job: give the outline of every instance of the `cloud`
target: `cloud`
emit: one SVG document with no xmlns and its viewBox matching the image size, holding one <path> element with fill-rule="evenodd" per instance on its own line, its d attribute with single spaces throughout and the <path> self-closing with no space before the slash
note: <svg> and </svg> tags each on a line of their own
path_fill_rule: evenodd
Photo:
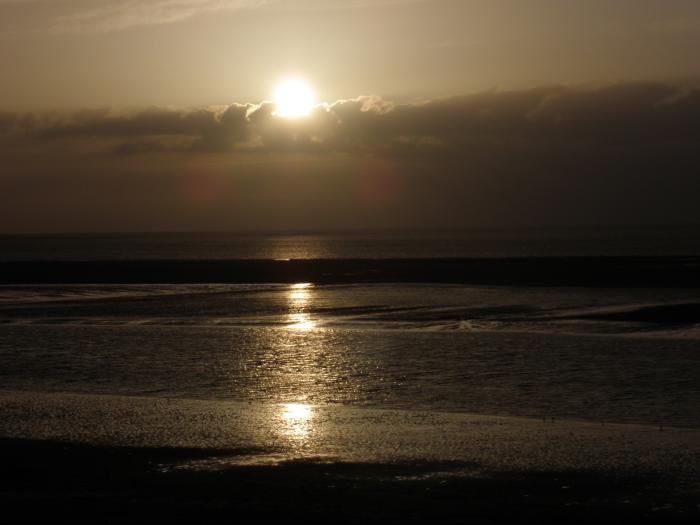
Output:
<svg viewBox="0 0 700 525">
<path fill-rule="evenodd" d="M 0 0 L 0 6 L 31 5 L 34 23 L 47 24 L 52 32 L 60 34 L 89 33 L 97 34 L 114 32 L 139 27 L 178 23 L 200 15 L 241 11 L 264 8 L 286 11 L 322 11 L 346 9 L 374 8 L 388 5 L 423 2 L 427 0 Z"/>
<path fill-rule="evenodd" d="M 93 139 L 108 139 L 116 143 L 115 151 L 127 152 L 144 152 L 148 150 L 145 144 L 150 144 L 152 149 L 166 150 L 171 149 L 199 149 L 227 151 L 233 148 L 234 144 L 245 140 L 249 131 L 246 116 L 249 105 L 232 104 L 223 108 L 208 108 L 186 111 L 174 110 L 162 108 L 151 108 L 126 115 L 114 114 L 108 109 L 75 112 L 67 115 L 15 116 L 14 122 L 21 118 L 25 120 L 27 126 L 20 133 L 44 140 L 63 139 L 82 141 Z"/>
<path fill-rule="evenodd" d="M 66 114 L 30 114 L 0 113 L 0 136 L 23 140 L 36 146 L 58 139 L 80 143 L 100 141 L 116 152 L 136 154 L 156 150 L 228 152 L 236 149 L 253 153 L 288 151 L 320 154 L 365 152 L 395 155 L 428 154 L 459 157 L 476 150 L 502 152 L 517 149 L 546 148 L 553 154 L 584 147 L 600 151 L 632 148 L 694 147 L 700 135 L 700 90 L 686 90 L 670 85 L 651 83 L 628 83 L 592 90 L 557 87 L 548 87 L 519 91 L 492 91 L 410 104 L 395 104 L 373 95 L 317 106 L 307 119 L 286 119 L 275 116 L 273 103 L 243 104 L 187 110 L 156 108 L 120 114 L 108 109 L 75 112 Z"/>
<path fill-rule="evenodd" d="M 312 228 L 322 224 L 330 228 L 519 226 L 535 225 L 700 223 L 700 185 L 700 90 L 655 83 L 627 83 L 596 89 L 549 87 L 517 91 L 490 91 L 405 105 L 370 95 L 316 106 L 307 119 L 278 118 L 270 102 L 189 109 L 151 108 L 128 112 L 108 109 L 46 113 L 0 112 L 0 195 L 4 196 L 0 222 L 7 231 L 79 230 L 87 224 L 94 229 Z"/>
<path fill-rule="evenodd" d="M 133 27 L 173 23 L 182 21 L 197 15 L 225 11 L 233 11 L 256 8 L 267 4 L 268 0 L 123 0 L 119 1 L 100 2 L 96 5 L 86 7 L 59 17 L 53 22 L 53 29 L 60 33 L 90 32 L 99 33 L 118 31 Z"/>
</svg>

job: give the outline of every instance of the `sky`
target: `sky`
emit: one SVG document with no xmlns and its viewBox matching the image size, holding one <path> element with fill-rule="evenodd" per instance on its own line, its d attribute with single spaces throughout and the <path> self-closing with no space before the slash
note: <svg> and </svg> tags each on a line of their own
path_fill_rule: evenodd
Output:
<svg viewBox="0 0 700 525">
<path fill-rule="evenodd" d="M 0 0 L 0 233 L 111 231 L 240 230 L 547 226 L 700 223 L 696 196 L 700 194 L 700 3 L 693 0 L 179 0 Z M 304 117 L 286 118 L 276 113 L 274 94 L 281 81 L 292 76 L 305 80 L 314 92 L 316 106 Z"/>
</svg>

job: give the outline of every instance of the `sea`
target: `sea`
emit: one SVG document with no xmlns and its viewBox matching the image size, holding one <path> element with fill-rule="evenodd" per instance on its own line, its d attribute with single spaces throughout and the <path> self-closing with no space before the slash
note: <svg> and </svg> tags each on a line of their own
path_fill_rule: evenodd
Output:
<svg viewBox="0 0 700 525">
<path fill-rule="evenodd" d="M 43 284 L 19 283 L 0 285 L 0 390 L 92 394 L 293 404 L 297 406 L 342 406 L 626 423 L 700 428 L 700 319 L 696 319 L 700 293 L 697 288 L 630 287 L 504 286 L 439 283 L 427 282 L 259 283 L 119 283 Z M 700 256 L 700 227 L 656 228 L 513 230 L 402 233 L 290 234 L 184 233 L 160 234 L 0 235 L 0 261 L 122 261 L 126 260 L 327 259 L 493 258 L 579 256 Z M 672 314 L 680 307 L 686 313 L 676 320 Z"/>
</svg>

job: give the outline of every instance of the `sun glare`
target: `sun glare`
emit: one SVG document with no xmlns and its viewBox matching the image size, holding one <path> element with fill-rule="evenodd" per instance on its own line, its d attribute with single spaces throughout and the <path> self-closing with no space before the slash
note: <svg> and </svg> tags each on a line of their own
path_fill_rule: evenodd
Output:
<svg viewBox="0 0 700 525">
<path fill-rule="evenodd" d="M 309 419 L 311 415 L 311 409 L 309 405 L 298 403 L 289 403 L 284 405 L 284 409 L 283 418 L 288 421 L 304 421 Z"/>
<path fill-rule="evenodd" d="M 314 96 L 313 92 L 307 83 L 301 79 L 295 78 L 283 81 L 276 89 L 274 95 L 274 100 L 276 107 L 276 114 L 281 117 L 291 118 L 307 116 L 310 112 L 314 103 Z"/>
</svg>

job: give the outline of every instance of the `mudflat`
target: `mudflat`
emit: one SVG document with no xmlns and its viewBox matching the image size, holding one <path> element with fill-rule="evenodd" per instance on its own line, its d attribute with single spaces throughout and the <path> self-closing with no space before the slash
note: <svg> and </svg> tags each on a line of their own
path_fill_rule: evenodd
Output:
<svg viewBox="0 0 700 525">
<path fill-rule="evenodd" d="M 534 519 L 544 523 L 634 519 L 643 522 L 693 522 L 700 516 L 700 430 L 688 429 L 412 411 L 362 409 L 333 406 L 315 406 L 4 391 L 0 397 L 0 416 L 2 420 L 2 500 L 4 508 L 21 516 L 80 521 L 212 520 L 275 521 L 284 519 L 351 522 L 410 521 L 488 522 Z"/>
</svg>

